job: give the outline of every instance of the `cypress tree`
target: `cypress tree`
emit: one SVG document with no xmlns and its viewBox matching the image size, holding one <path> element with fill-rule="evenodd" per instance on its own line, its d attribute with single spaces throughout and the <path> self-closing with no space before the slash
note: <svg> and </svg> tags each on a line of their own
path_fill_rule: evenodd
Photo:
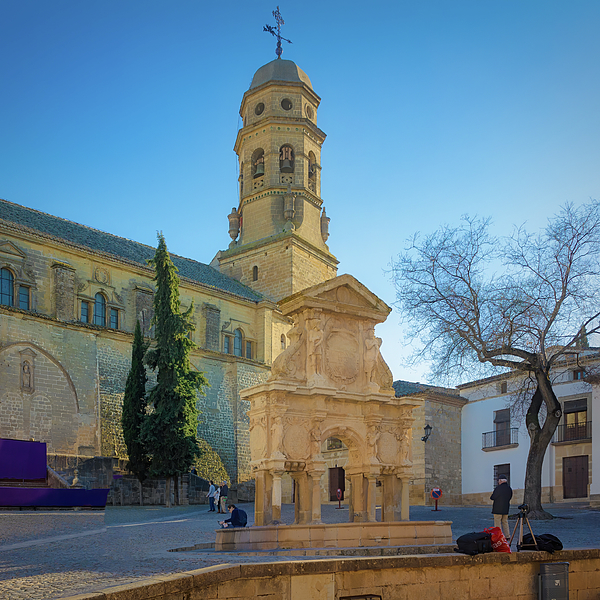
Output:
<svg viewBox="0 0 600 600">
<path fill-rule="evenodd" d="M 152 408 L 143 428 L 144 439 L 151 450 L 151 474 L 167 478 L 166 503 L 170 506 L 170 490 L 172 478 L 189 471 L 194 459 L 200 452 L 197 441 L 198 410 L 197 405 L 197 394 L 208 382 L 202 373 L 191 370 L 189 354 L 194 346 L 188 334 L 195 329 L 192 319 L 193 303 L 187 311 L 181 314 L 179 294 L 179 279 L 176 268 L 170 258 L 164 238 L 161 232 L 158 236 L 158 245 L 154 258 L 149 261 L 155 271 L 156 292 L 154 298 L 155 345 L 146 353 L 146 365 L 157 371 L 157 385 L 149 392 L 149 401 Z"/>
<path fill-rule="evenodd" d="M 134 336 L 131 367 L 127 378 L 123 403 L 122 415 L 121 419 L 124 439 L 129 457 L 128 468 L 140 482 L 140 504 L 142 504 L 142 484 L 149 474 L 150 460 L 144 443 L 141 438 L 141 430 L 142 424 L 146 418 L 147 403 L 146 388 L 147 377 L 143 361 L 147 346 L 144 342 L 139 321 L 137 321 Z"/>
</svg>

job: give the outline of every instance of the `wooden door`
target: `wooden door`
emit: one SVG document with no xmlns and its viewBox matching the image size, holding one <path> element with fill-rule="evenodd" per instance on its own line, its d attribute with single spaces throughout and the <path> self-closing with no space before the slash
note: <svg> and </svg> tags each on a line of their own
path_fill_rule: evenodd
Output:
<svg viewBox="0 0 600 600">
<path fill-rule="evenodd" d="M 345 484 L 345 470 L 341 467 L 335 467 L 329 469 L 329 497 L 330 501 L 337 501 L 337 490 L 341 488 L 342 494 L 341 500 L 345 499 L 344 498 Z"/>
<path fill-rule="evenodd" d="M 586 498 L 588 495 L 588 485 L 589 481 L 588 468 L 588 455 L 582 455 L 584 456 L 566 457 L 563 458 L 563 498 L 567 499 L 572 498 Z"/>
</svg>

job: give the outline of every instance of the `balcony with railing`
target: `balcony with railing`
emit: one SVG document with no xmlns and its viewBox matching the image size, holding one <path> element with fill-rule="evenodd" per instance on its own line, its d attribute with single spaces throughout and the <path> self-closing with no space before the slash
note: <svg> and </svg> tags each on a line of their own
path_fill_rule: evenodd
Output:
<svg viewBox="0 0 600 600">
<path fill-rule="evenodd" d="M 590 441 L 592 437 L 592 422 L 590 421 L 571 424 L 563 424 L 558 426 L 555 433 L 553 441 L 555 444 L 560 443 L 577 442 Z"/>
<path fill-rule="evenodd" d="M 505 429 L 488 432 L 482 434 L 482 450 L 487 451 L 499 449 L 504 449 L 516 447 L 518 446 L 518 428 L 511 428 L 509 429 Z"/>
</svg>

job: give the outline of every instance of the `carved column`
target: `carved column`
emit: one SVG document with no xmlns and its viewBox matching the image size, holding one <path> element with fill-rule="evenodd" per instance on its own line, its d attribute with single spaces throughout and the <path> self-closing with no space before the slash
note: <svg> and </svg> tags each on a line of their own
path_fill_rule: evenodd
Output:
<svg viewBox="0 0 600 600">
<path fill-rule="evenodd" d="M 310 479 L 311 513 L 311 523 L 317 524 L 322 522 L 321 519 L 321 477 L 324 471 L 311 471 L 309 474 Z"/>
<path fill-rule="evenodd" d="M 409 478 L 404 478 L 400 480 L 401 486 L 401 511 L 400 520 L 405 521 L 409 520 L 409 512 L 410 507 L 409 502 Z"/>
<path fill-rule="evenodd" d="M 306 471 L 291 473 L 295 483 L 295 524 L 305 524 L 310 522 L 311 518 L 310 499 L 308 485 L 308 477 Z"/>
<path fill-rule="evenodd" d="M 364 477 L 362 473 L 351 475 L 352 489 L 351 491 L 352 495 L 352 504 L 353 512 L 351 515 L 351 522 L 365 522 L 366 520 L 365 494 L 364 485 Z"/>
<path fill-rule="evenodd" d="M 273 519 L 271 498 L 272 492 L 272 479 L 270 473 L 264 469 L 255 473 L 255 525 L 260 526 L 267 525 L 271 523 Z"/>
<path fill-rule="evenodd" d="M 401 483 L 395 474 L 390 474 L 383 477 L 383 488 L 382 511 L 382 521 L 388 522 L 401 520 Z"/>
<path fill-rule="evenodd" d="M 278 471 L 274 471 L 272 474 L 272 521 L 280 521 L 281 517 L 281 496 L 282 498 L 281 479 L 284 472 Z"/>
<path fill-rule="evenodd" d="M 366 496 L 367 504 L 367 520 L 370 522 L 376 522 L 376 476 L 366 476 L 367 488 L 367 492 Z"/>
</svg>

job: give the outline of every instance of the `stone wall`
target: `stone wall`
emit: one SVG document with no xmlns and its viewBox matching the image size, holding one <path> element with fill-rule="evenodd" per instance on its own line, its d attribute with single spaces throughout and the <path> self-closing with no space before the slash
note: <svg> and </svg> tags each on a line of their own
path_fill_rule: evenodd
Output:
<svg viewBox="0 0 600 600">
<path fill-rule="evenodd" d="M 268 376 L 269 370 L 266 366 L 225 355 L 208 357 L 197 363 L 197 368 L 205 373 L 210 385 L 206 392 L 206 396 L 200 398 L 200 408 L 201 412 L 199 430 L 199 436 L 206 440 L 219 455 L 227 471 L 231 482 L 245 481 L 251 478 L 249 466 L 250 455 L 247 412 L 250 403 L 240 400 L 239 393 L 242 389 L 264 382 Z"/>
<path fill-rule="evenodd" d="M 48 451 L 72 454 L 92 455 L 99 452 L 99 440 L 97 422 L 96 352 L 95 336 L 93 332 L 64 324 L 49 318 L 33 318 L 23 311 L 3 309 L 0 322 L 0 437 L 12 439 L 33 439 L 46 442 Z M 30 372 L 24 380 L 23 365 L 25 359 L 30 366 Z"/>
<path fill-rule="evenodd" d="M 464 555 L 408 556 L 263 563 L 211 567 L 174 575 L 160 576 L 131 585 L 111 587 L 106 593 L 113 600 L 128 600 L 133 597 L 160 600 L 208 600 L 220 598 L 253 599 L 259 597 L 272 600 L 330 600 L 355 597 L 388 600 L 477 600 L 538 600 L 538 575 L 541 563 L 567 562 L 569 574 L 569 597 L 573 600 L 590 600 L 597 598 L 600 587 L 600 550 L 595 549 L 561 551 L 551 556 L 544 552 L 529 552 L 509 554 L 493 553 L 472 557 Z M 69 600 L 94 600 L 105 597 L 101 592 L 77 595 Z"/>
<path fill-rule="evenodd" d="M 435 504 L 430 495 L 432 487 L 440 487 L 444 493 L 440 504 L 460 504 L 462 493 L 461 438 L 461 407 L 445 404 L 426 399 L 424 410 L 425 423 L 432 425 L 433 429 L 429 439 L 426 443 L 419 441 L 424 447 L 425 489 L 425 500 L 427 504 Z"/>
<path fill-rule="evenodd" d="M 107 498 L 107 505 L 140 505 L 140 483 L 134 476 L 124 476 L 116 478 L 110 487 L 110 491 Z M 208 504 L 207 491 L 203 489 L 200 478 L 186 474 L 177 479 L 179 505 L 200 504 Z M 149 479 L 144 481 L 142 486 L 143 502 L 144 506 L 157 505 L 166 505 L 166 479 Z M 175 497 L 172 481 L 171 500 L 174 503 Z"/>
</svg>

